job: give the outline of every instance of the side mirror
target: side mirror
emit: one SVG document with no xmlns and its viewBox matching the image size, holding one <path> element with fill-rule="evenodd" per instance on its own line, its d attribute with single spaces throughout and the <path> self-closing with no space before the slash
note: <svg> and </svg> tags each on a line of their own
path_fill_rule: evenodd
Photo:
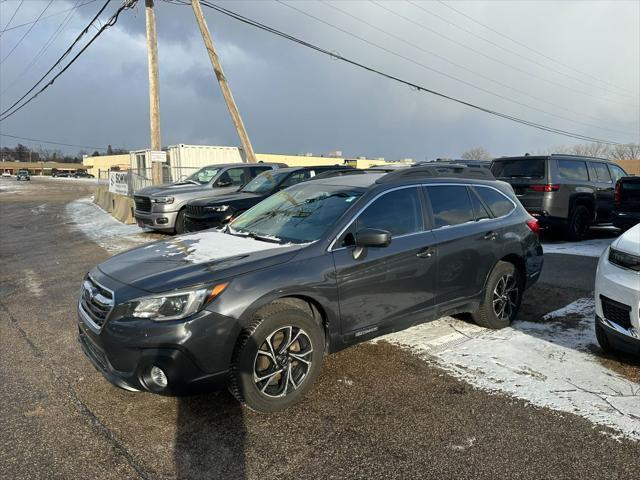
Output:
<svg viewBox="0 0 640 480">
<path fill-rule="evenodd" d="M 390 245 L 392 237 L 390 231 L 369 228 L 365 228 L 356 232 L 355 237 L 355 245 L 362 248 L 369 247 L 386 247 Z"/>
</svg>

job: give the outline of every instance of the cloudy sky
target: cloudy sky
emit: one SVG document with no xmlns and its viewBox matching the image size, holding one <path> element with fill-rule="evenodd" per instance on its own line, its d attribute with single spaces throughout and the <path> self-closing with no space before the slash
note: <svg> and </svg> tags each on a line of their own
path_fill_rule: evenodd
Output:
<svg viewBox="0 0 640 480">
<path fill-rule="evenodd" d="M 388 2 L 256 1 L 217 2 L 227 8 L 322 47 L 420 85 L 498 111 L 552 127 L 619 142 L 640 142 L 640 1 L 483 2 L 448 1 L 425 2 L 401 1 Z M 205 13 L 244 122 L 257 152 L 288 153 L 344 151 L 345 155 L 419 159 L 458 155 L 466 149 L 481 145 L 495 155 L 520 154 L 578 141 L 532 129 L 423 93 L 323 55 L 205 8 Z M 144 1 L 135 8 L 124 12 L 116 26 L 106 31 L 52 87 L 19 112 L 0 123 L 0 133 L 93 146 L 111 145 L 132 149 L 149 146 L 147 75 Z M 156 0 L 160 77 L 162 144 L 240 145 L 214 77 L 191 8 Z M 30 26 L 50 1 L 25 0 L 0 39 L 0 105 L 3 111 L 27 91 L 53 63 L 105 2 L 97 0 L 69 12 L 64 11 L 89 0 L 54 0 L 26 37 Z M 0 0 L 0 31 L 6 28 L 20 0 Z M 102 20 L 117 9 L 120 0 L 111 1 Z M 1 136 L 1 145 L 14 145 L 16 140 Z"/>
</svg>

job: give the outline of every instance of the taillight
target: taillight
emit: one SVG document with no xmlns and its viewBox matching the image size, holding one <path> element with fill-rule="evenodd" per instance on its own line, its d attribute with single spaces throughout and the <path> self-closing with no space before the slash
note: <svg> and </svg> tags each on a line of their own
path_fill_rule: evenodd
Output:
<svg viewBox="0 0 640 480">
<path fill-rule="evenodd" d="M 529 185 L 529 189 L 533 191 L 540 192 L 554 192 L 559 190 L 559 185 L 549 184 L 543 185 L 537 184 L 539 185 Z"/>
<path fill-rule="evenodd" d="M 619 180 L 616 184 L 614 194 L 614 201 L 616 204 L 620 204 L 622 199 L 622 184 Z"/>
<path fill-rule="evenodd" d="M 537 236 L 541 235 L 540 234 L 540 225 L 537 219 L 533 218 L 530 218 L 526 223 L 530 230 Z"/>
</svg>

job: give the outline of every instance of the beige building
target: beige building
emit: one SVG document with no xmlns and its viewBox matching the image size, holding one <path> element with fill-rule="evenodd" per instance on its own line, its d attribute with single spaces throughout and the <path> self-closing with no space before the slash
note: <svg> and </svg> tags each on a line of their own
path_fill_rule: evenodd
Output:
<svg viewBox="0 0 640 480">
<path fill-rule="evenodd" d="M 324 157 L 309 155 L 297 155 L 275 154 L 266 154 L 256 153 L 256 157 L 257 161 L 267 163 L 283 163 L 291 167 L 317 166 L 326 165 L 328 166 L 341 165 L 345 164 L 345 159 L 341 157 Z"/>
<path fill-rule="evenodd" d="M 92 174 L 97 177 L 98 177 L 100 173 L 101 178 L 105 178 L 108 176 L 106 172 L 115 167 L 120 170 L 128 170 L 130 163 L 130 154 L 110 155 L 91 157 L 88 156 L 83 158 L 83 165 L 88 173 Z"/>
<path fill-rule="evenodd" d="M 640 176 L 640 158 L 635 160 L 619 160 L 615 162 L 624 169 L 628 174 L 633 175 Z"/>
<path fill-rule="evenodd" d="M 27 162 L 5 161 L 0 163 L 0 172 L 14 175 L 20 170 L 25 169 L 29 171 L 31 175 L 50 175 L 54 169 L 59 172 L 74 173 L 78 170 L 85 170 L 83 165 L 76 163 L 43 162 Z"/>
</svg>

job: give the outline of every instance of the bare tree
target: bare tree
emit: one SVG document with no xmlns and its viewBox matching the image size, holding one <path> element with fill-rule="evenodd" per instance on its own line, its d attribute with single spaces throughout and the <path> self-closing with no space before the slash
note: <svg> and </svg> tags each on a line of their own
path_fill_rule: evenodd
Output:
<svg viewBox="0 0 640 480">
<path fill-rule="evenodd" d="M 461 155 L 461 159 L 468 160 L 489 160 L 492 158 L 488 151 L 482 147 L 475 147 L 464 151 Z"/>
</svg>

